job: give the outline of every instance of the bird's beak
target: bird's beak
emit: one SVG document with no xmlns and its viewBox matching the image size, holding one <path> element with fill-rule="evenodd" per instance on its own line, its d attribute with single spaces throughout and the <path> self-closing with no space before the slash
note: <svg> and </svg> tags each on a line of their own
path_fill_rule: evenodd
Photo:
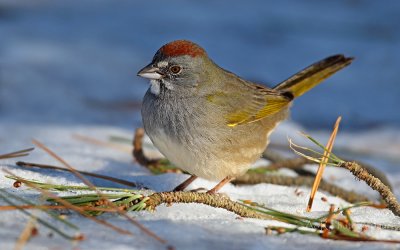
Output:
<svg viewBox="0 0 400 250">
<path fill-rule="evenodd" d="M 137 73 L 137 75 L 141 77 L 150 79 L 154 80 L 163 78 L 164 75 L 160 72 L 160 69 L 152 64 L 150 64 L 146 66 Z"/>
</svg>

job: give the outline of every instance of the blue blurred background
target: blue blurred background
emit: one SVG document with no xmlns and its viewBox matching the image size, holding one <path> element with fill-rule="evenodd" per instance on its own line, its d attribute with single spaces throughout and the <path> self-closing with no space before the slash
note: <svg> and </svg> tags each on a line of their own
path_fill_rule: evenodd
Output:
<svg viewBox="0 0 400 250">
<path fill-rule="evenodd" d="M 312 0 L 304 1 L 210 1 L 164 1 L 160 0 L 146 1 L 54 1 L 46 0 L 25 1 L 1 0 L 0 5 L 0 123 L 13 123 L 96 124 L 129 127 L 141 125 L 140 102 L 149 84 L 136 76 L 138 69 L 150 62 L 153 55 L 160 46 L 174 39 L 190 39 L 202 45 L 219 65 L 245 78 L 272 86 L 312 63 L 332 54 L 341 53 L 357 58 L 353 64 L 296 101 L 292 110 L 292 119 L 308 128 L 317 129 L 330 128 L 338 115 L 343 115 L 342 128 L 358 130 L 400 125 L 400 85 L 397 81 L 400 77 L 400 1 L 363 1 L 359 0 L 325 1 Z"/>
</svg>

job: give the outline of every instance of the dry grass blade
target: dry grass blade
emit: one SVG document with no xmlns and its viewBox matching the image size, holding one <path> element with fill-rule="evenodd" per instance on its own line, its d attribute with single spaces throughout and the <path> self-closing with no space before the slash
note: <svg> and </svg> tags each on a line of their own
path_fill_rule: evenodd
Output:
<svg viewBox="0 0 400 250">
<path fill-rule="evenodd" d="M 50 155 L 61 163 L 66 167 L 76 176 L 80 179 L 89 187 L 96 192 L 99 196 L 103 196 L 101 192 L 87 179 L 78 171 L 70 165 L 64 160 L 44 145 L 38 141 L 33 139 L 33 143 L 37 146 L 45 151 Z M 149 236 L 155 239 L 160 242 L 160 243 L 165 244 L 167 241 L 161 238 L 157 235 L 142 225 L 132 218 L 126 214 L 126 212 L 120 209 L 111 202 L 108 198 L 104 197 L 104 201 L 106 201 L 108 205 L 109 205 L 114 208 L 115 208 L 116 213 L 117 212 L 142 231 Z"/>
<path fill-rule="evenodd" d="M 37 222 L 66 239 L 73 240 L 83 240 L 83 235 L 72 236 L 62 230 L 52 222 L 51 223 L 41 218 L 36 216 L 22 208 L 13 201 L 14 200 L 24 201 L 30 205 L 36 205 L 31 203 L 25 199 L 8 192 L 3 189 L 0 189 L 0 198 L 4 200 L 4 201 L 20 211 L 22 213 L 31 218 L 34 218 L 36 222 Z M 77 230 L 79 229 L 78 227 L 71 223 L 48 211 L 47 210 L 38 208 L 42 210 L 51 217 L 55 219 L 57 221 L 62 223 L 70 228 Z"/>
<path fill-rule="evenodd" d="M 80 179 L 88 186 L 93 188 L 94 191 L 96 189 L 94 185 L 89 181 L 80 173 L 63 159 L 55 153 L 45 146 L 45 145 L 34 139 L 32 140 L 33 144 L 34 144 L 46 152 L 62 164 L 67 168 L 75 175 Z"/>
<path fill-rule="evenodd" d="M 108 176 L 98 174 L 84 171 L 76 171 L 84 175 L 93 177 L 110 181 L 116 183 L 125 185 L 131 187 L 137 187 L 136 183 Z M 69 169 L 55 166 L 43 164 L 34 163 L 18 161 L 17 163 L 16 161 L 16 165 L 22 167 L 31 168 L 35 167 L 45 169 L 49 169 L 62 171 L 73 172 Z"/>
<path fill-rule="evenodd" d="M 73 134 L 73 136 L 75 139 L 96 145 L 102 146 L 118 150 L 119 151 L 130 153 L 132 149 L 132 147 L 130 146 L 125 146 L 115 143 L 104 141 L 98 140 L 98 139 L 83 135 L 77 134 Z"/>
<path fill-rule="evenodd" d="M 35 225 L 35 220 L 32 218 L 30 218 L 27 223 L 20 235 L 16 242 L 15 248 L 13 249 L 18 250 L 22 250 L 31 237 L 34 236 L 34 232 L 36 228 Z"/>
<path fill-rule="evenodd" d="M 86 214 L 84 210 L 80 207 L 72 204 L 57 196 L 52 193 L 42 189 L 32 183 L 28 182 L 22 178 L 19 177 L 15 175 L 9 171 L 5 169 L 3 171 L 12 176 L 19 181 L 32 188 L 40 192 L 45 196 L 51 198 L 55 200 L 59 203 L 63 205 L 68 209 L 70 209 L 95 222 L 110 228 L 122 234 L 125 234 L 132 235 L 132 233 L 124 229 L 118 227 L 106 221 L 92 217 Z"/>
<path fill-rule="evenodd" d="M 29 148 L 27 149 L 21 150 L 5 154 L 0 155 L 0 159 L 5 159 L 12 158 L 21 157 L 29 155 L 29 151 L 30 152 L 34 150 L 34 148 Z"/>
<path fill-rule="evenodd" d="M 304 150 L 312 153 L 316 155 L 320 155 L 320 153 L 316 151 L 309 148 L 298 145 L 293 142 L 292 139 L 288 138 L 289 143 L 289 147 L 298 155 L 306 159 L 311 162 L 318 163 L 320 163 L 322 158 L 316 158 L 316 156 L 310 156 L 306 154 L 301 152 L 300 150 Z"/>
<path fill-rule="evenodd" d="M 310 196 L 306 210 L 308 212 L 310 212 L 312 207 L 313 201 L 319 185 L 321 181 L 323 173 L 328 162 L 330 153 L 331 153 L 333 146 L 338 130 L 341 119 L 340 115 L 336 121 L 333 131 L 326 146 L 326 150 L 325 150 L 321 161 L 315 178 L 314 184 L 313 184 Z"/>
</svg>

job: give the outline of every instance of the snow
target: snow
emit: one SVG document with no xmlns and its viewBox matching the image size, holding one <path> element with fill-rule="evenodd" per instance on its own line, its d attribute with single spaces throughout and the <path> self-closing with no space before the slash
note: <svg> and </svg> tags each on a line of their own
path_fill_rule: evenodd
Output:
<svg viewBox="0 0 400 250">
<path fill-rule="evenodd" d="M 169 207 L 162 205 L 154 212 L 130 213 L 141 223 L 168 241 L 168 244 L 180 249 L 192 248 L 197 249 L 213 248 L 256 249 L 269 247 L 273 249 L 285 247 L 292 249 L 309 244 L 316 248 L 322 247 L 335 248 L 339 247 L 377 249 L 383 245 L 367 243 L 347 243 L 323 240 L 316 237 L 297 235 L 265 236 L 264 227 L 268 225 L 283 225 L 275 221 L 265 221 L 253 219 L 239 219 L 237 215 L 224 210 L 197 204 L 175 204 Z M 186 178 L 183 174 L 166 174 L 153 176 L 145 169 L 132 162 L 132 158 L 128 153 L 82 142 L 71 135 L 82 134 L 104 140 L 113 135 L 129 137 L 132 131 L 113 127 L 87 126 L 51 126 L 1 125 L 0 139 L 7 141 L 17 138 L 18 143 L 14 143 L 13 149 L 29 146 L 30 136 L 34 136 L 65 159 L 77 169 L 108 175 L 133 181 L 157 191 L 168 191 Z M 235 186 L 229 183 L 220 191 L 233 199 L 250 199 L 278 210 L 304 216 L 319 216 L 327 212 L 331 203 L 341 207 L 349 205 L 346 201 L 323 192 L 318 191 L 312 213 L 306 213 L 305 208 L 309 195 L 309 187 L 290 187 L 267 184 L 261 184 L 250 186 Z M 79 226 L 87 239 L 79 243 L 75 243 L 79 249 L 107 248 L 120 249 L 158 249 L 162 246 L 141 232 L 123 218 L 113 215 L 102 215 L 101 218 L 135 233 L 133 237 L 119 234 L 107 228 L 100 226 L 77 215 L 71 214 L 69 220 Z M 10 170 L 18 176 L 44 182 L 68 185 L 82 185 L 81 181 L 68 173 L 45 170 L 26 170 L 14 167 L 13 160 L 1 161 L 1 168 Z M 11 248 L 28 219 L 19 212 L 2 212 L 0 219 L 1 246 L 5 249 Z M 370 208 L 358 208 L 353 210 L 352 216 L 355 222 L 366 222 L 389 225 L 400 225 L 400 218 L 395 216 L 387 209 L 381 210 Z M 349 174 L 341 169 L 328 168 L 325 175 L 329 180 L 332 175 L 338 184 L 357 191 L 377 198 L 376 193 L 370 191 L 368 187 L 357 181 Z M 47 237 L 48 230 L 40 226 L 40 234 L 28 243 L 29 249 L 52 249 L 57 246 L 67 247 L 74 244 L 56 235 L 51 238 Z M 17 189 L 12 187 L 13 181 L 0 175 L 0 187 L 39 203 L 40 197 L 36 192 L 25 187 Z M 42 151 L 37 148 L 30 156 L 23 158 L 24 161 L 61 165 Z M 373 236 L 388 239 L 399 239 L 400 232 L 394 232 L 371 227 L 369 234 Z M 189 185 L 189 189 L 212 187 L 216 183 L 200 179 Z M 89 178 L 96 186 L 123 187 L 117 184 L 93 178 Z M 320 197 L 326 197 L 328 201 L 324 203 Z M 146 150 L 156 150 L 147 146 Z M 399 190 L 399 182 L 394 189 Z M 19 135 L 17 131 L 26 131 Z M 286 129 L 291 124 L 285 124 Z M 344 179 L 343 183 L 337 180 Z"/>
<path fill-rule="evenodd" d="M 133 162 L 129 145 L 122 151 L 87 143 L 77 139 L 74 135 L 83 135 L 106 141 L 112 136 L 132 138 L 134 129 L 141 126 L 140 101 L 149 84 L 135 77 L 137 70 L 148 63 L 156 49 L 170 40 L 181 38 L 193 39 L 203 45 L 218 64 L 254 81 L 276 83 L 314 61 L 334 53 L 344 53 L 358 58 L 351 66 L 295 102 L 292 112 L 292 120 L 282 123 L 272 136 L 271 148 L 281 150 L 288 155 L 288 137 L 302 145 L 312 145 L 297 132 L 304 131 L 322 142 L 326 142 L 332 125 L 339 114 L 344 116 L 334 149 L 337 155 L 370 163 L 386 173 L 393 186 L 396 196 L 400 199 L 400 117 L 396 108 L 400 106 L 397 68 L 400 63 L 399 40 L 399 2 L 391 1 L 392 7 L 386 7 L 375 1 L 296 2 L 282 1 L 277 2 L 259 1 L 254 5 L 228 1 L 211 2 L 159 1 L 144 2 L 128 1 L 78 1 L 4 1 L 0 2 L 0 154 L 31 147 L 33 138 L 45 144 L 77 169 L 111 176 L 136 182 L 155 191 L 167 191 L 186 179 L 186 175 L 172 173 L 154 176 L 147 170 Z M 224 210 L 198 204 L 174 204 L 170 206 L 161 205 L 155 212 L 141 212 L 129 214 L 177 249 L 297 249 L 301 248 L 348 249 L 394 249 L 400 245 L 376 243 L 363 243 L 323 240 L 317 237 L 297 234 L 266 235 L 264 227 L 268 225 L 283 225 L 275 221 L 237 218 L 239 216 Z M 56 235 L 48 238 L 48 230 L 39 225 L 39 235 L 30 240 L 25 249 L 161 249 L 165 247 L 140 231 L 122 217 L 106 214 L 99 217 L 134 233 L 134 236 L 123 235 L 74 214 L 68 214 L 69 221 L 77 225 L 87 239 L 78 243 L 68 241 Z M 318 192 L 312 213 L 305 212 L 310 188 L 261 184 L 250 186 L 235 186 L 229 183 L 220 191 L 233 199 L 249 199 L 279 210 L 305 216 L 318 216 L 328 211 L 330 203 L 346 207 L 347 202 L 324 192 Z M 69 173 L 35 169 L 27 170 L 15 167 L 15 159 L 0 160 L 0 169 L 6 169 L 19 176 L 38 181 L 68 185 L 82 185 L 81 181 Z M 12 249 L 19 235 L 29 219 L 19 211 L 0 211 L 0 249 Z M 324 175 L 326 179 L 348 189 L 379 199 L 378 194 L 343 169 L 328 167 Z M 363 208 L 352 209 L 354 221 L 400 226 L 400 219 L 386 209 Z M 16 189 L 12 187 L 13 181 L 0 174 L 0 187 L 35 202 L 40 202 L 40 194 L 26 187 Z M 56 165 L 61 165 L 39 148 L 19 160 Z M 400 239 L 400 233 L 371 227 L 366 233 L 374 237 L 385 239 Z M 216 183 L 198 178 L 188 189 L 209 188 Z M 123 187 L 117 184 L 89 177 L 96 186 Z M 153 157 L 160 156 L 146 137 L 145 148 L 147 154 Z M 33 212 L 38 216 L 46 218 L 41 212 Z M 320 197 L 326 197 L 328 201 L 324 203 Z M 7 205 L 1 198 L 0 205 Z M 281 171 L 293 176 L 293 172 Z M 164 8 L 154 8 L 161 4 Z"/>
</svg>

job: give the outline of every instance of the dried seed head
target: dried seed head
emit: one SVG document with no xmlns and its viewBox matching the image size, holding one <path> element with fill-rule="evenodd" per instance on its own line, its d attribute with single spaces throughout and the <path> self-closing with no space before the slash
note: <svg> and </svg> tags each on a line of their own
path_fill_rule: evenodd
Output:
<svg viewBox="0 0 400 250">
<path fill-rule="evenodd" d="M 370 228 L 366 225 L 363 225 L 361 229 L 361 232 L 365 232 Z"/>
<path fill-rule="evenodd" d="M 37 236 L 39 233 L 39 231 L 37 227 L 32 227 L 31 230 L 31 236 Z"/>
<path fill-rule="evenodd" d="M 282 227 L 276 229 L 276 230 L 278 234 L 282 234 L 286 232 L 285 228 L 280 228 Z"/>
<path fill-rule="evenodd" d="M 65 220 L 69 217 L 65 214 L 60 214 L 59 217 L 60 219 Z"/>
<path fill-rule="evenodd" d="M 15 181 L 13 184 L 14 187 L 17 188 L 21 187 L 22 185 L 23 184 L 19 181 Z"/>
<path fill-rule="evenodd" d="M 74 239 L 75 240 L 80 241 L 85 240 L 85 238 L 84 234 L 79 234 L 75 236 Z"/>
</svg>

